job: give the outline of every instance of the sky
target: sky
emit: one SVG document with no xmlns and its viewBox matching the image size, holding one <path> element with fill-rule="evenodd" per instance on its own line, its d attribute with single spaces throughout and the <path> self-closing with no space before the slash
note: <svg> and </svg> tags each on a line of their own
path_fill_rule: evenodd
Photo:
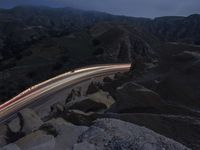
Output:
<svg viewBox="0 0 200 150">
<path fill-rule="evenodd" d="M 198 13 L 200 13 L 200 0 L 0 0 L 0 7 L 3 8 L 9 8 L 13 7 L 17 5 L 46 5 L 52 7 L 71 7 L 78 8 L 86 10 L 93 10 L 107 12 L 112 14 L 121 15 L 140 17 L 148 17 L 152 18 L 160 16 L 187 16 L 191 14 Z"/>
</svg>

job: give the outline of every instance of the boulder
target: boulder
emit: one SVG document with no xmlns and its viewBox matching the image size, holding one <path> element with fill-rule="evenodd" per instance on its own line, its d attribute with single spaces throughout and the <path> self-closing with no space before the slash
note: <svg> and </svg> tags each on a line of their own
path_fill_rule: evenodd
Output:
<svg viewBox="0 0 200 150">
<path fill-rule="evenodd" d="M 92 82 L 88 87 L 86 94 L 89 95 L 87 94 L 92 94 L 97 92 L 101 89 L 98 87 L 102 86 L 98 83 L 96 83 Z"/>
<path fill-rule="evenodd" d="M 61 118 L 56 118 L 58 119 L 53 119 L 45 123 L 51 125 L 55 128 L 58 133 L 58 134 L 55 139 L 56 143 L 55 148 L 57 150 L 67 150 L 72 148 L 73 144 L 75 144 L 77 142 L 78 138 L 82 133 L 88 129 L 88 127 L 82 126 L 76 126 L 72 124 L 67 122 Z"/>
<path fill-rule="evenodd" d="M 21 130 L 21 122 L 19 117 L 16 118 L 12 120 L 8 123 L 8 126 L 11 132 L 17 133 L 18 132 Z"/>
<path fill-rule="evenodd" d="M 105 104 L 107 108 L 111 108 L 109 107 L 115 103 L 115 101 L 111 95 L 107 92 L 105 92 L 101 90 L 97 92 L 89 95 L 88 96 L 89 99 L 95 102 L 104 104 L 104 106 Z"/>
<path fill-rule="evenodd" d="M 76 144 L 73 146 L 73 150 L 102 150 L 100 148 L 94 145 L 87 142 L 84 142 Z"/>
<path fill-rule="evenodd" d="M 120 87 L 118 87 L 115 94 L 116 98 L 116 102 L 111 108 L 109 111 L 114 112 L 142 112 L 146 111 L 151 112 L 160 112 L 160 108 L 163 104 L 163 103 L 160 96 L 155 92 L 142 86 L 137 84 L 133 82 L 130 82 L 126 83 Z"/>
<path fill-rule="evenodd" d="M 51 106 L 51 113 L 63 112 L 65 108 L 64 107 L 62 104 L 62 103 L 59 102 L 54 104 Z"/>
<path fill-rule="evenodd" d="M 76 125 L 86 126 L 90 126 L 95 119 L 96 121 L 96 116 L 92 114 L 94 114 L 94 112 L 85 113 L 79 110 L 69 110 L 67 111 L 64 113 L 63 113 L 62 117 L 69 122 L 70 122 Z"/>
<path fill-rule="evenodd" d="M 21 117 L 23 126 L 22 128 L 22 132 L 24 132 L 28 134 L 29 133 L 38 129 L 43 123 L 43 122 L 40 118 L 33 110 L 27 108 L 25 109 L 24 109 L 19 112 L 19 116 Z"/>
<path fill-rule="evenodd" d="M 48 135 L 44 132 L 39 130 L 37 131 L 32 133 L 26 136 L 15 142 L 21 149 L 22 150 L 54 150 L 55 144 L 55 140 L 53 136 L 52 135 Z"/>
<path fill-rule="evenodd" d="M 12 143 L 8 145 L 7 145 L 2 148 L 0 148 L 0 150 L 21 150 L 16 144 Z"/>
<path fill-rule="evenodd" d="M 114 150 L 118 149 L 129 150 L 137 149 L 142 150 L 190 150 L 190 149 L 179 143 L 154 132 L 151 130 L 144 127 L 142 127 L 126 122 L 114 119 L 99 119 L 95 121 L 93 126 L 92 126 L 85 132 L 79 137 L 79 146 L 78 144 L 74 145 L 74 149 L 78 150 L 82 150 L 81 145 L 85 145 L 83 146 L 95 149 L 108 150 Z M 88 145 L 86 144 L 89 143 Z"/>
<path fill-rule="evenodd" d="M 81 87 L 77 87 L 73 89 L 72 90 L 70 94 L 69 94 L 66 100 L 66 104 L 67 103 L 76 99 L 77 98 L 81 97 L 82 95 L 82 88 Z"/>
<path fill-rule="evenodd" d="M 103 82 L 109 82 L 107 83 L 114 81 L 109 77 L 105 77 L 103 80 Z"/>
<path fill-rule="evenodd" d="M 90 99 L 84 99 L 86 100 L 77 101 L 77 102 L 72 104 L 71 106 L 67 107 L 67 109 L 73 109 L 82 111 L 86 113 L 91 112 L 97 112 L 103 110 L 107 108 L 106 105 L 98 102 L 96 102 Z"/>
<path fill-rule="evenodd" d="M 0 147 L 7 145 L 6 144 L 7 134 L 8 130 L 6 125 L 0 125 Z"/>
</svg>

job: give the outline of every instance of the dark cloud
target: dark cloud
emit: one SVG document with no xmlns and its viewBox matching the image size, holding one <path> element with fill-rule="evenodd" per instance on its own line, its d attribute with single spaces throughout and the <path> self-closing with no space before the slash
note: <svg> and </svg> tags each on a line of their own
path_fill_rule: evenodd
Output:
<svg viewBox="0 0 200 150">
<path fill-rule="evenodd" d="M 200 13 L 200 0 L 0 0 L 0 7 L 12 7 L 18 5 L 47 5 L 53 7 L 61 7 L 68 6 L 85 9 L 90 10 L 104 11 L 107 12 L 115 14 L 134 16 L 153 17 L 171 15 L 189 15 L 195 13 Z"/>
</svg>

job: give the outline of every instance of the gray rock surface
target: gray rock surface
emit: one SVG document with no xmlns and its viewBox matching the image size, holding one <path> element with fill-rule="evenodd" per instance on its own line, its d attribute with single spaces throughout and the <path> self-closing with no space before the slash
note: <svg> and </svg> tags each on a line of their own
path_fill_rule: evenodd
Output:
<svg viewBox="0 0 200 150">
<path fill-rule="evenodd" d="M 73 89 L 72 89 L 71 93 L 69 95 L 66 100 L 66 102 L 69 102 L 75 100 L 76 98 L 81 96 L 82 95 L 82 91 L 81 87 L 77 87 Z"/>
<path fill-rule="evenodd" d="M 113 118 L 128 122 L 139 125 L 139 126 L 143 126 L 156 132 L 166 137 L 171 138 L 176 141 L 181 143 L 190 148 L 194 150 L 199 150 L 200 148 L 200 141 L 199 143 L 200 135 L 200 122 L 199 118 L 197 118 L 186 116 L 180 115 L 182 116 L 174 115 L 158 114 L 138 113 L 124 113 L 120 114 L 114 113 L 105 113 L 107 114 L 102 114 L 97 118 Z"/>
<path fill-rule="evenodd" d="M 133 82 L 129 82 L 127 83 L 126 83 L 120 87 L 118 87 L 115 94 L 116 98 L 116 103 L 111 107 L 110 111 L 115 112 L 136 112 L 145 109 L 149 111 L 159 111 L 160 108 L 163 104 L 161 97 L 155 92 L 142 86 L 137 84 Z"/>
<path fill-rule="evenodd" d="M 17 141 L 16 142 L 17 145 L 23 150 L 54 150 L 55 144 L 55 140 L 53 136 L 52 135 L 48 135 L 44 132 L 39 130 L 37 131 L 32 133 L 24 137 Z"/>
<path fill-rule="evenodd" d="M 102 150 L 100 148 L 94 145 L 87 142 L 83 142 L 81 143 L 76 144 L 73 146 L 73 150 L 81 150 L 79 149 L 86 150 Z"/>
<path fill-rule="evenodd" d="M 23 126 L 22 131 L 26 133 L 29 133 L 38 129 L 43 123 L 43 122 L 40 118 L 33 110 L 27 108 L 22 110 L 21 109 L 20 114 L 22 118 Z"/>
<path fill-rule="evenodd" d="M 6 140 L 7 136 L 6 135 L 8 130 L 6 125 L 0 125 L 0 147 L 1 147 L 5 145 L 6 145 Z"/>
<path fill-rule="evenodd" d="M 88 129 L 88 127 L 80 126 L 76 126 L 72 124 L 67 122 L 61 118 L 56 118 L 58 119 L 53 119 L 47 122 L 46 124 L 51 125 L 55 128 L 58 133 L 58 134 L 55 139 L 56 143 L 55 146 L 55 150 L 70 150 L 75 143 L 77 142 L 78 138 L 82 133 Z"/>
<path fill-rule="evenodd" d="M 105 92 L 101 90 L 98 90 L 100 91 L 87 95 L 87 98 L 82 100 L 76 100 L 67 103 L 65 107 L 67 108 L 65 109 L 75 109 L 80 110 L 87 113 L 88 112 L 101 112 L 105 110 L 107 108 L 111 108 L 109 107 L 115 103 L 115 101 L 111 95 L 107 92 Z"/>
<path fill-rule="evenodd" d="M 15 132 L 15 133 L 20 131 L 21 127 L 20 122 L 20 118 L 18 117 L 14 119 L 9 122 L 8 125 L 9 129 L 13 132 Z"/>
<path fill-rule="evenodd" d="M 88 98 L 95 102 L 100 103 L 101 103 L 107 106 L 108 109 L 113 103 L 114 105 L 115 101 L 112 97 L 108 92 L 105 92 L 101 90 L 97 92 L 92 94 L 88 95 Z"/>
<path fill-rule="evenodd" d="M 16 144 L 12 143 L 8 145 L 7 145 L 2 148 L 0 148 L 0 150 L 21 150 Z"/>
<path fill-rule="evenodd" d="M 84 143 L 87 142 L 89 143 L 88 148 L 89 147 L 93 147 L 89 149 L 113 150 L 119 149 L 122 150 L 131 150 L 135 149 L 144 150 L 188 150 L 190 149 L 181 144 L 156 133 L 144 127 L 142 127 L 126 122 L 114 119 L 98 119 L 89 129 L 80 136 L 79 140 L 79 144 L 74 145 L 74 149 L 79 150 L 83 150 L 80 145 L 84 145 L 84 147 L 87 147 Z"/>
<path fill-rule="evenodd" d="M 101 112 L 101 111 L 106 109 L 107 108 L 106 105 L 102 104 L 104 103 L 99 103 L 94 101 L 90 99 L 83 99 L 85 100 L 78 101 L 72 104 L 72 103 L 69 105 L 65 107 L 68 109 L 73 110 L 77 110 L 87 113 L 97 112 Z"/>
</svg>

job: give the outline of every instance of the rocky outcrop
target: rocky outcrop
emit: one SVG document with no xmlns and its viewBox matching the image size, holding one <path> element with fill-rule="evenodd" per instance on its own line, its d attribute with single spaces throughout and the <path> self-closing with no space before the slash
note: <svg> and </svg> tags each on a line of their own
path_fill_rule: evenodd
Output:
<svg viewBox="0 0 200 150">
<path fill-rule="evenodd" d="M 82 134 L 79 139 L 79 144 L 74 145 L 74 149 L 78 150 L 82 150 L 81 146 L 86 147 L 90 149 L 104 150 L 109 149 L 109 150 L 122 149 L 130 150 L 134 149 L 147 150 L 155 150 L 159 149 L 172 150 L 188 150 L 190 149 L 181 144 L 165 137 L 156 133 L 149 129 L 132 124 L 118 120 L 112 119 L 100 119 L 96 121 L 95 121 L 94 125 L 90 127 L 87 131 Z"/>
<path fill-rule="evenodd" d="M 55 144 L 55 140 L 53 136 L 52 135 L 48 135 L 44 132 L 39 130 L 39 131 L 34 132 L 26 136 L 15 142 L 21 149 L 22 150 L 54 150 Z"/>
<path fill-rule="evenodd" d="M 0 147 L 4 146 L 5 144 L 6 146 L 7 141 L 6 143 L 7 139 L 7 134 L 8 130 L 6 125 L 0 125 Z"/>
<path fill-rule="evenodd" d="M 82 111 L 86 113 L 91 112 L 98 112 L 106 109 L 107 108 L 105 104 L 93 101 L 94 100 L 88 99 L 83 99 L 85 100 L 78 101 L 70 106 L 66 107 L 67 109 L 72 110 L 78 110 Z"/>
<path fill-rule="evenodd" d="M 148 36 L 143 33 L 141 33 L 137 30 L 136 30 L 134 26 L 122 24 L 103 23 L 101 24 L 97 24 L 91 31 L 95 38 L 94 43 L 96 47 L 96 51 L 95 54 L 99 57 L 105 59 L 109 59 L 115 61 L 127 62 L 128 61 L 134 61 L 135 66 L 137 61 L 137 66 L 140 66 L 141 63 L 153 61 L 152 60 L 154 57 L 154 47 L 151 47 L 152 43 L 151 42 L 155 40 L 156 41 L 157 40 L 149 35 Z"/>
<path fill-rule="evenodd" d="M 74 100 L 79 97 L 81 97 L 82 93 L 81 87 L 76 87 L 78 88 L 72 89 L 72 90 L 68 97 L 67 96 L 66 103 Z"/>
<path fill-rule="evenodd" d="M 43 122 L 40 118 L 33 110 L 27 108 L 25 109 L 20 111 L 19 115 L 21 119 L 22 123 L 22 132 L 25 132 L 27 134 L 38 129 L 39 129 L 39 128 L 43 123 Z"/>
<path fill-rule="evenodd" d="M 92 82 L 89 86 L 86 93 L 87 95 L 98 92 L 100 90 L 99 86 L 101 86 L 97 83 Z"/>
<path fill-rule="evenodd" d="M 54 104 L 51 106 L 51 113 L 56 113 L 63 112 L 65 109 L 62 103 L 59 102 Z"/>
<path fill-rule="evenodd" d="M 10 143 L 12 144 L 7 145 L 4 147 L 0 148 L 0 150 L 21 150 L 16 144 Z"/>
<path fill-rule="evenodd" d="M 87 95 L 87 97 L 86 99 L 73 101 L 67 103 L 65 107 L 66 107 L 66 109 L 76 109 L 87 113 L 88 112 L 92 112 L 92 111 L 96 112 L 100 112 L 103 111 L 108 108 L 115 103 L 115 101 L 111 95 L 107 92 L 101 91 L 103 90 L 98 90 L 96 93 L 92 92 L 91 94 Z"/>
<path fill-rule="evenodd" d="M 8 128 L 9 126 L 10 131 L 15 133 L 20 132 L 21 128 L 22 128 L 21 125 L 21 121 L 19 117 L 16 118 L 12 120 L 8 123 Z"/>
<path fill-rule="evenodd" d="M 116 99 L 116 103 L 113 105 L 109 111 L 114 112 L 146 112 L 160 112 L 160 107 L 164 105 L 163 104 L 161 97 L 158 94 L 151 90 L 144 87 L 133 82 L 130 82 L 126 83 L 120 87 L 117 88 L 115 95 Z"/>
<path fill-rule="evenodd" d="M 105 114 L 100 114 L 96 115 L 96 118 L 113 118 L 128 122 L 139 125 L 139 126 L 143 126 L 156 132 L 164 136 L 172 139 L 185 145 L 185 146 L 189 147 L 194 150 L 199 150 L 200 146 L 199 142 L 200 134 L 199 135 L 200 129 L 200 122 L 199 118 L 181 115 L 171 115 L 161 114 L 141 113 L 126 113 L 120 114 L 114 113 L 107 113 Z M 94 114 L 93 116 L 90 116 L 90 118 L 93 118 Z"/>
<path fill-rule="evenodd" d="M 53 119 L 47 122 L 46 124 L 51 125 L 53 126 L 58 133 L 58 134 L 55 138 L 55 142 L 56 142 L 55 146 L 55 150 L 70 150 L 75 143 L 77 142 L 78 138 L 82 133 L 88 129 L 87 127 L 81 126 L 76 126 L 72 124 L 67 122 L 61 118 L 56 118 L 58 119 Z"/>
<path fill-rule="evenodd" d="M 99 147 L 94 145 L 87 142 L 83 142 L 81 143 L 76 144 L 73 146 L 73 150 L 100 150 L 100 148 Z"/>
<path fill-rule="evenodd" d="M 89 95 L 88 96 L 89 99 L 95 102 L 104 104 L 108 108 L 115 103 L 115 101 L 112 97 L 108 92 L 105 92 L 101 90 L 97 92 Z"/>
</svg>

